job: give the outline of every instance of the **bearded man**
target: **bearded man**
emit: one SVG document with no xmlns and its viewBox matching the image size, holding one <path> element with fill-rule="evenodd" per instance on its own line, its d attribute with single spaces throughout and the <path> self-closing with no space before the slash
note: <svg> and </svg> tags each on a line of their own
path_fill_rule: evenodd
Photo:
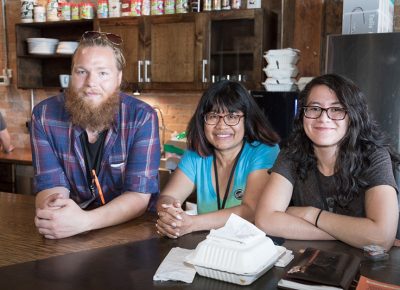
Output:
<svg viewBox="0 0 400 290">
<path fill-rule="evenodd" d="M 119 91 L 125 61 L 121 50 L 122 41 L 119 36 L 108 33 L 90 31 L 84 33 L 72 60 L 71 80 L 66 92 L 47 99 L 35 106 L 32 115 L 31 140 L 35 174 L 34 181 L 36 196 L 36 209 L 35 224 L 40 234 L 49 239 L 58 239 L 97 229 L 122 223 L 143 214 L 147 208 L 151 194 L 158 194 L 158 170 L 160 158 L 160 147 L 157 114 L 149 105 Z"/>
</svg>

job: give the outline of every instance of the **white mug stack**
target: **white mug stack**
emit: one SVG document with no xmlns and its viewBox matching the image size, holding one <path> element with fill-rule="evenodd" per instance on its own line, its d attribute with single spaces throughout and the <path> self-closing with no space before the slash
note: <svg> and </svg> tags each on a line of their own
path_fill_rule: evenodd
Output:
<svg viewBox="0 0 400 290">
<path fill-rule="evenodd" d="M 267 91 L 277 91 L 281 92 L 288 91 L 296 91 L 297 89 L 296 81 L 295 77 L 296 77 L 298 73 L 298 69 L 296 64 L 299 59 L 300 50 L 295 49 L 288 48 L 284 49 L 279 49 L 271 50 L 267 51 L 264 55 L 265 60 L 269 63 L 263 70 L 268 78 L 262 83 Z"/>
</svg>

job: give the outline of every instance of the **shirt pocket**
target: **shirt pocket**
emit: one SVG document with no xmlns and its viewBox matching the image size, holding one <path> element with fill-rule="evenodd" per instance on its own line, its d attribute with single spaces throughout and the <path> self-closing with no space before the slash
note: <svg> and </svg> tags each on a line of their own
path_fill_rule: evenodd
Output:
<svg viewBox="0 0 400 290">
<path fill-rule="evenodd" d="M 108 169 L 110 173 L 110 177 L 112 181 L 113 185 L 114 188 L 118 191 L 122 190 L 124 184 L 125 174 L 126 164 L 126 160 L 111 160 L 110 158 L 110 162 L 108 166 Z"/>
</svg>

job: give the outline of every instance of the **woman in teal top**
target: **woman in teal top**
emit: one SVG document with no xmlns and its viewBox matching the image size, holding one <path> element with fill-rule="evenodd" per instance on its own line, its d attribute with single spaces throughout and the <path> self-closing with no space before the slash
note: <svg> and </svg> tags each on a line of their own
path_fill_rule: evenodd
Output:
<svg viewBox="0 0 400 290">
<path fill-rule="evenodd" d="M 175 238 L 194 231 L 205 230 L 222 227 L 233 212 L 253 223 L 256 204 L 269 176 L 268 171 L 272 166 L 279 152 L 279 137 L 271 128 L 269 123 L 248 92 L 241 84 L 230 81 L 221 81 L 211 86 L 203 95 L 194 114 L 189 123 L 187 132 L 188 148 L 170 180 L 161 194 L 157 203 L 157 209 L 159 217 L 156 225 L 158 234 Z M 181 207 L 182 202 L 192 193 L 196 189 L 198 215 L 191 216 L 186 214 Z"/>
</svg>

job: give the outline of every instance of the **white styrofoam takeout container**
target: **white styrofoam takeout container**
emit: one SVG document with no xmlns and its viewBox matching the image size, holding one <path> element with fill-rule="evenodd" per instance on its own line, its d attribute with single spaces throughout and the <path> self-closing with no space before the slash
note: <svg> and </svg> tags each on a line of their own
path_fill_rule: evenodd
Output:
<svg viewBox="0 0 400 290">
<path fill-rule="evenodd" d="M 275 49 L 265 52 L 264 57 L 268 64 L 276 67 L 277 68 L 283 67 L 287 64 L 292 64 L 292 65 L 296 64 L 299 59 L 299 55 L 300 51 L 296 49 L 288 48 L 284 49 Z"/>
<path fill-rule="evenodd" d="M 269 64 L 268 66 L 264 67 L 263 70 L 265 73 L 267 77 L 272 78 L 278 79 L 287 78 L 292 78 L 296 77 L 298 73 L 298 69 L 295 65 L 291 65 L 280 68 L 271 67 Z"/>
<path fill-rule="evenodd" d="M 188 263 L 193 264 L 198 274 L 207 277 L 241 285 L 249 285 L 271 268 L 274 264 L 285 252 L 285 248 L 275 246 L 270 238 L 264 236 L 255 240 L 250 244 L 243 244 L 233 241 L 212 237 L 205 240 L 199 243 L 194 253 L 187 258 Z"/>
</svg>

